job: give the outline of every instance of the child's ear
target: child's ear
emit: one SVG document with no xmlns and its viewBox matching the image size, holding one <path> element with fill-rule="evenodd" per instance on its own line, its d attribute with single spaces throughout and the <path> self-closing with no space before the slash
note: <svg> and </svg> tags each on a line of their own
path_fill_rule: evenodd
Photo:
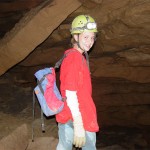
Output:
<svg viewBox="0 0 150 150">
<path fill-rule="evenodd" d="M 78 42 L 78 34 L 75 34 L 73 35 L 76 42 Z"/>
</svg>

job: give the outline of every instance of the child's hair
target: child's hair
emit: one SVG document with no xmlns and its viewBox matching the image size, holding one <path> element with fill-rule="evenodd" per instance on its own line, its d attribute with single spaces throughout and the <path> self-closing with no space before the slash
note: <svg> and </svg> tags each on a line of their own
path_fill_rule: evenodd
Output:
<svg viewBox="0 0 150 150">
<path fill-rule="evenodd" d="M 73 45 L 77 43 L 77 42 L 74 37 L 74 35 L 73 33 L 71 40 L 71 46 L 75 46 Z"/>
</svg>

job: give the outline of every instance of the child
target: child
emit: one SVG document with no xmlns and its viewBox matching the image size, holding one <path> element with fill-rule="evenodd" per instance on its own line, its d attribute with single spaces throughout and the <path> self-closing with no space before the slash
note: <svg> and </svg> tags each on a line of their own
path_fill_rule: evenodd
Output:
<svg viewBox="0 0 150 150">
<path fill-rule="evenodd" d="M 88 57 L 87 53 L 93 45 L 95 41 L 97 31 L 97 27 L 95 21 L 91 16 L 87 15 L 79 15 L 73 20 L 71 29 L 72 39 L 72 45 L 73 45 L 71 49 L 65 51 L 67 57 L 63 60 L 60 71 L 60 78 L 61 84 L 60 88 L 62 96 L 66 98 L 64 108 L 60 113 L 56 115 L 56 119 L 58 123 L 58 127 L 59 129 L 58 133 L 59 137 L 59 142 L 57 146 L 57 150 L 72 150 L 73 145 L 78 148 L 82 148 L 82 150 L 96 150 L 96 132 L 100 130 L 97 122 L 97 118 L 95 105 L 92 98 L 92 91 L 90 73 L 88 63 Z M 85 58 L 83 54 L 87 57 Z"/>
</svg>

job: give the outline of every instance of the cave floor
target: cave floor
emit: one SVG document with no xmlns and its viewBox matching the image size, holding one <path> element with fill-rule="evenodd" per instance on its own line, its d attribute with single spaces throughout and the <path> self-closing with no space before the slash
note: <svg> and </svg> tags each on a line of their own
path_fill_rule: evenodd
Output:
<svg viewBox="0 0 150 150">
<path fill-rule="evenodd" d="M 29 130 L 31 132 L 33 118 L 32 120 L 32 92 L 33 88 L 29 87 L 21 87 L 17 85 L 12 84 L 8 84 L 5 79 L 1 80 L 0 81 L 0 104 L 1 102 L 0 109 L 0 139 L 8 135 L 14 130 L 21 125 L 25 123 L 28 125 Z M 112 127 L 102 127 L 100 132 L 98 133 L 97 134 L 97 149 L 106 150 L 146 150 L 150 149 L 149 144 L 150 146 L 149 139 L 149 134 L 147 130 L 144 130 L 135 128 L 121 127 L 114 126 Z M 35 114 L 34 127 L 35 125 L 35 137 L 53 137 L 57 139 L 58 139 L 57 132 L 57 125 L 55 121 L 55 118 L 44 118 L 45 122 L 46 132 L 42 133 L 40 125 L 40 108 L 38 104 L 39 103 L 36 103 Z"/>
</svg>

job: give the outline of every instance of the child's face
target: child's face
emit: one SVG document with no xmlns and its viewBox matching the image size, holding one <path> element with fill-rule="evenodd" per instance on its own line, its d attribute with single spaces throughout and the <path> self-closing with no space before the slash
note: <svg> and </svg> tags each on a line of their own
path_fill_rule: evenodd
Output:
<svg viewBox="0 0 150 150">
<path fill-rule="evenodd" d="M 78 38 L 80 46 L 80 47 L 86 51 L 89 51 L 92 46 L 93 46 L 95 39 L 95 33 L 94 32 L 90 32 L 86 31 L 87 32 L 84 32 L 79 35 L 79 40 Z"/>
</svg>

